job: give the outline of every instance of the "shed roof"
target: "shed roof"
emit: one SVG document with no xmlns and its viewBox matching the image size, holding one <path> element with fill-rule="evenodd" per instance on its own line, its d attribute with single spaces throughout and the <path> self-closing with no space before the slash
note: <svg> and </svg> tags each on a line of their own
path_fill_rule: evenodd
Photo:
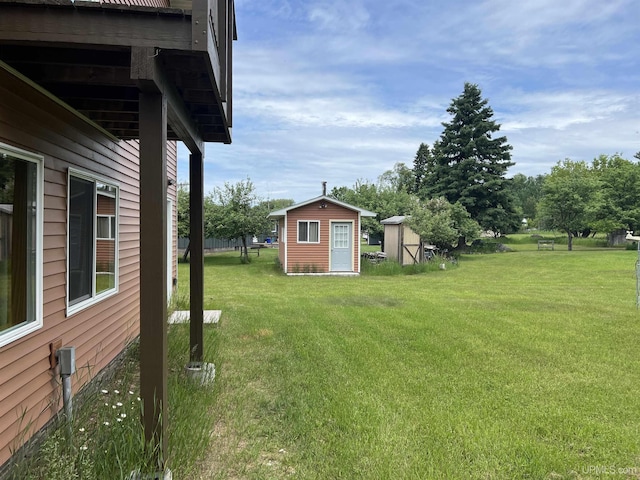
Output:
<svg viewBox="0 0 640 480">
<path fill-rule="evenodd" d="M 399 215 L 401 216 L 393 216 L 383 220 L 380 223 L 384 225 L 398 225 L 404 223 L 404 221 L 410 216 Z"/>
<path fill-rule="evenodd" d="M 357 207 L 324 195 L 310 199 L 288 207 L 271 212 L 267 217 L 276 219 L 283 218 L 289 211 L 320 201 L 324 201 L 338 205 L 347 209 L 359 212 L 360 215 L 364 217 L 375 217 L 377 214 L 373 212 Z"/>
</svg>

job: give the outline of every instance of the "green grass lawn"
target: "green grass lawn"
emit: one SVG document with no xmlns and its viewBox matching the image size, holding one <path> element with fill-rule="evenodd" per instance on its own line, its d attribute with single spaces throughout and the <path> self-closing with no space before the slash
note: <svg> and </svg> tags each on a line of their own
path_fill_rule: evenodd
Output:
<svg viewBox="0 0 640 480">
<path fill-rule="evenodd" d="M 205 308 L 223 310 L 220 326 L 206 328 L 206 341 L 216 346 L 207 360 L 216 362 L 216 403 L 211 413 L 215 426 L 209 451 L 203 460 L 201 478 L 408 479 L 457 478 L 628 478 L 616 469 L 640 476 L 640 357 L 637 352 L 640 315 L 635 306 L 635 251 L 584 249 L 566 253 L 566 245 L 551 252 L 525 248 L 505 254 L 463 256 L 457 268 L 411 276 L 285 277 L 274 267 L 275 250 L 265 250 L 248 265 L 241 265 L 236 252 L 205 257 Z M 188 265 L 180 265 L 179 286 L 183 296 L 188 288 Z"/>
</svg>

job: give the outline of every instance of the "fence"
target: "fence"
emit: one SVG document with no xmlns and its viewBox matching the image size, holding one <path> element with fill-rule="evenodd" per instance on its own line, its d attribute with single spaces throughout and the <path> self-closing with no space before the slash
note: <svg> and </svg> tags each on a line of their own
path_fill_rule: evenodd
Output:
<svg viewBox="0 0 640 480">
<path fill-rule="evenodd" d="M 204 250 L 231 250 L 236 249 L 242 246 L 242 242 L 241 239 L 232 239 L 232 240 L 213 238 L 205 238 L 204 243 Z M 189 238 L 178 237 L 178 249 L 184 251 L 189 243 Z M 248 236 L 246 238 L 247 246 L 251 246 L 254 242 L 254 237 Z M 257 236 L 258 243 L 265 242 L 268 237 L 266 236 Z"/>
</svg>

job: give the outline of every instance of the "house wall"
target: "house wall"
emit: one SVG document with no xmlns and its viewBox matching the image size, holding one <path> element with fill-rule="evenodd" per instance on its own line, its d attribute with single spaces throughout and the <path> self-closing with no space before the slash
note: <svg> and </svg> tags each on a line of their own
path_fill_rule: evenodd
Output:
<svg viewBox="0 0 640 480">
<path fill-rule="evenodd" d="M 311 267 L 315 265 L 317 272 L 330 272 L 330 221 L 353 221 L 353 258 L 354 272 L 359 272 L 359 241 L 360 227 L 358 221 L 358 212 L 327 202 L 325 208 L 320 208 L 320 202 L 315 202 L 289 211 L 287 215 L 286 235 L 287 253 L 287 273 L 303 273 L 305 266 Z M 320 221 L 320 242 L 316 244 L 312 243 L 297 243 L 298 230 L 297 225 L 298 220 Z"/>
<path fill-rule="evenodd" d="M 177 218 L 177 142 L 170 140 L 167 144 L 167 176 L 169 180 L 174 180 L 173 185 L 169 185 L 167 189 L 167 198 L 172 201 L 173 208 L 171 214 L 172 223 L 171 244 L 168 246 L 171 250 L 171 264 L 168 273 L 171 279 L 177 279 L 178 270 L 177 269 L 178 248 L 177 231 L 178 233 Z"/>
<path fill-rule="evenodd" d="M 93 376 L 110 362 L 139 332 L 139 255 L 140 251 L 138 143 L 134 141 L 117 141 L 92 124 L 53 101 L 45 95 L 0 67 L 0 142 L 44 156 L 43 324 L 42 328 L 0 348 L 0 466 L 8 460 L 11 452 L 48 422 L 62 406 L 59 376 L 49 367 L 50 343 L 60 338 L 63 345 L 76 347 L 77 374 L 72 377 L 73 393 L 77 392 Z M 69 168 L 98 175 L 119 185 L 119 289 L 117 293 L 70 316 L 66 315 L 67 186 Z M 175 178 L 175 144 L 169 146 L 169 165 Z"/>
</svg>

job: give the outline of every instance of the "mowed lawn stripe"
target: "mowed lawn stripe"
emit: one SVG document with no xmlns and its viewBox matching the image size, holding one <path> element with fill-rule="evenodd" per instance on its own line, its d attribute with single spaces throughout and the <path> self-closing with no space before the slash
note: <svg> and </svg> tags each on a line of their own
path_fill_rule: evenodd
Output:
<svg viewBox="0 0 640 480">
<path fill-rule="evenodd" d="M 637 339 L 640 317 L 635 305 L 634 251 L 606 250 L 565 252 L 527 251 L 462 257 L 459 267 L 420 275 L 384 277 L 284 277 L 273 268 L 273 251 L 264 252 L 249 265 L 230 264 L 238 258 L 219 255 L 207 258 L 205 307 L 223 310 L 216 346 L 218 403 L 214 412 L 220 435 L 214 436 L 210 456 L 216 467 L 212 478 L 423 478 L 578 478 L 589 478 L 589 466 L 640 467 L 640 396 Z M 187 267 L 181 266 L 180 279 L 188 278 Z"/>
</svg>

